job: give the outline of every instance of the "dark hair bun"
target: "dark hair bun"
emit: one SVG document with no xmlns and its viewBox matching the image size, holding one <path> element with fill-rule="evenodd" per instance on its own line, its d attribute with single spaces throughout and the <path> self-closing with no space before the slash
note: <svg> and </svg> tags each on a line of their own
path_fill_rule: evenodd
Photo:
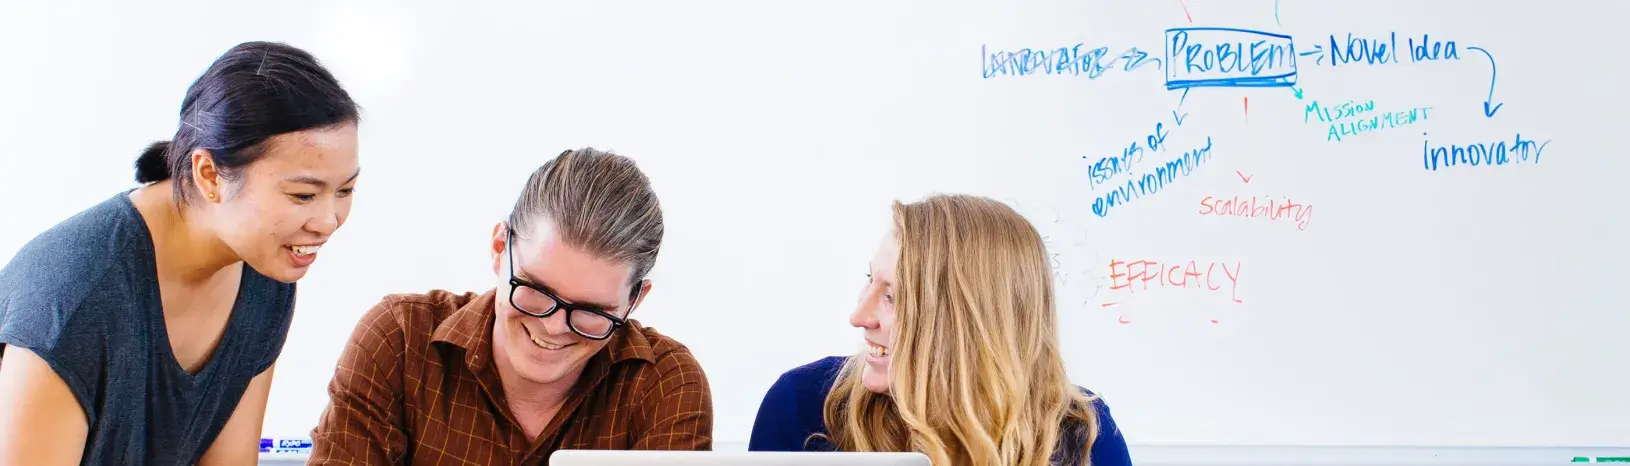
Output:
<svg viewBox="0 0 1630 466">
<path fill-rule="evenodd" d="M 135 163 L 136 173 L 135 178 L 138 183 L 146 184 L 165 180 L 170 178 L 168 162 L 166 155 L 170 145 L 170 141 L 159 141 L 148 146 L 139 157 Z"/>
</svg>

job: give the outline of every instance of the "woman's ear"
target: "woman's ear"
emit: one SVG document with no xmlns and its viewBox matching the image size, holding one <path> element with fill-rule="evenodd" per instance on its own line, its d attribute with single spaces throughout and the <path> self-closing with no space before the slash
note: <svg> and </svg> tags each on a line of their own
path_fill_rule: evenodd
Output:
<svg viewBox="0 0 1630 466">
<path fill-rule="evenodd" d="M 212 154 L 206 149 L 199 148 L 194 150 L 190 155 L 194 185 L 199 191 L 198 195 L 210 203 L 219 203 L 226 197 L 222 192 L 223 184 L 218 167 L 214 165 Z"/>
</svg>

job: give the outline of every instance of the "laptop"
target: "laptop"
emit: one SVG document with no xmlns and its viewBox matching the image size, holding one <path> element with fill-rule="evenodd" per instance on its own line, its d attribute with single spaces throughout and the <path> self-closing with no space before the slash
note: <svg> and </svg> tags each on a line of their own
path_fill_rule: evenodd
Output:
<svg viewBox="0 0 1630 466">
<path fill-rule="evenodd" d="M 752 452 L 730 451 L 630 451 L 608 450 L 558 450 L 550 456 L 549 463 L 553 466 L 627 466 L 642 465 L 697 466 L 750 466 L 764 465 L 787 466 L 931 466 L 930 460 L 920 453 L 840 452 Z"/>
</svg>

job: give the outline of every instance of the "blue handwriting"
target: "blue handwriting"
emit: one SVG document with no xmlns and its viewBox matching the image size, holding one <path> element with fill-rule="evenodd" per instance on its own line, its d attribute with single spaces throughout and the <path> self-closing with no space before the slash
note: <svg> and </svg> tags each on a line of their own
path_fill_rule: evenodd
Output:
<svg viewBox="0 0 1630 466">
<path fill-rule="evenodd" d="M 1144 173 L 1141 177 L 1137 177 L 1095 199 L 1092 205 L 1092 212 L 1099 217 L 1107 216 L 1109 209 L 1125 205 L 1139 198 L 1156 194 L 1166 186 L 1174 182 L 1181 176 L 1188 176 L 1202 164 L 1211 159 L 1212 138 L 1208 136 L 1204 147 L 1191 150 L 1178 157 L 1155 167 L 1154 173 Z"/>
<path fill-rule="evenodd" d="M 1342 43 L 1332 34 L 1329 39 L 1330 51 L 1332 56 L 1330 62 L 1333 67 L 1343 64 L 1356 63 L 1375 65 L 1397 63 L 1396 33 L 1390 33 L 1390 40 L 1356 38 L 1349 32 L 1344 49 Z"/>
<path fill-rule="evenodd" d="M 1335 67 L 1350 64 L 1379 65 L 1402 63 L 1398 56 L 1399 46 L 1396 32 L 1391 32 L 1384 38 L 1373 38 L 1355 37 L 1352 33 L 1348 33 L 1344 41 L 1333 35 L 1329 35 L 1330 66 Z M 1414 38 L 1406 38 L 1404 49 L 1411 63 L 1451 60 L 1460 60 L 1456 41 L 1432 41 L 1429 34 L 1423 34 L 1418 41 Z M 1326 49 L 1316 44 L 1313 50 L 1300 53 L 1299 56 L 1315 56 L 1315 65 L 1322 64 L 1325 57 Z"/>
<path fill-rule="evenodd" d="M 1434 146 L 1423 132 L 1423 168 L 1433 172 L 1440 168 L 1460 165 L 1481 166 L 1495 166 L 1526 162 L 1539 163 L 1542 152 L 1551 141 L 1539 142 L 1535 140 L 1526 140 L 1517 132 L 1514 141 L 1479 142 L 1461 145 Z"/>
<path fill-rule="evenodd" d="M 1447 60 L 1459 60 L 1458 48 L 1455 41 L 1431 41 L 1428 33 L 1423 35 L 1418 45 L 1412 37 L 1407 41 L 1410 48 L 1412 62 Z"/>
<path fill-rule="evenodd" d="M 1050 75 L 1054 74 L 1085 75 L 1090 79 L 1096 79 L 1123 62 L 1123 71 L 1130 72 L 1146 65 L 1154 65 L 1157 69 L 1163 67 L 1163 60 L 1133 46 L 1117 56 L 1109 56 L 1109 49 L 1105 47 L 1086 49 L 1084 42 L 1071 47 L 1062 47 L 1050 49 L 1033 49 L 1025 48 L 1013 51 L 988 51 L 985 45 L 981 45 L 983 78 L 988 79 L 1002 75 L 1025 76 L 1039 72 Z"/>
<path fill-rule="evenodd" d="M 1157 152 L 1164 152 L 1166 139 L 1170 134 L 1162 122 L 1157 122 L 1154 126 L 1152 132 L 1145 136 L 1142 141 L 1135 139 L 1128 144 L 1118 156 L 1108 156 L 1099 158 L 1089 166 L 1089 187 L 1094 189 L 1099 185 L 1120 174 L 1129 172 L 1134 165 L 1142 161 L 1145 151 L 1152 153 Z M 1182 126 L 1186 113 L 1179 114 L 1175 109 L 1172 113 L 1175 126 Z M 1186 98 L 1187 91 L 1186 89 L 1179 103 L 1179 109 Z M 1090 156 L 1083 156 L 1082 159 L 1090 159 Z"/>
<path fill-rule="evenodd" d="M 1167 66 L 1166 85 L 1168 89 L 1185 89 L 1195 87 L 1290 87 L 1296 83 L 1296 52 L 1292 38 L 1286 35 L 1242 29 L 1200 27 L 1196 28 L 1173 28 L 1166 31 L 1166 61 L 1172 65 Z"/>
<path fill-rule="evenodd" d="M 1321 123 L 1330 123 L 1342 119 L 1351 117 L 1374 110 L 1374 100 L 1358 103 L 1350 100 L 1344 103 L 1334 106 L 1320 106 L 1319 101 L 1313 101 L 1304 108 L 1304 124 L 1310 122 L 1310 117 L 1316 116 Z"/>
<path fill-rule="evenodd" d="M 1365 133 L 1410 125 L 1422 120 L 1426 120 L 1432 107 L 1417 107 L 1399 111 L 1390 111 L 1375 115 L 1370 115 L 1375 109 L 1375 102 L 1371 100 L 1360 102 L 1350 101 L 1332 106 L 1313 101 L 1304 108 L 1304 124 L 1311 123 L 1315 118 L 1319 122 L 1327 125 L 1327 141 L 1340 142 L 1346 137 L 1356 136 Z"/>
<path fill-rule="evenodd" d="M 1094 188 L 1115 176 L 1130 171 L 1134 163 L 1142 162 L 1145 149 L 1150 153 L 1164 151 L 1164 143 L 1169 134 L 1161 122 L 1157 122 L 1152 133 L 1146 136 L 1144 141 L 1133 140 L 1122 152 L 1120 156 L 1110 156 L 1100 158 L 1089 167 L 1089 185 Z"/>
<path fill-rule="evenodd" d="M 1337 121 L 1329 125 L 1327 133 L 1327 141 L 1341 142 L 1344 137 L 1356 136 L 1365 133 L 1384 130 L 1413 124 L 1419 121 L 1426 120 L 1432 107 L 1417 107 L 1402 111 L 1389 112 L 1349 121 Z"/>
</svg>

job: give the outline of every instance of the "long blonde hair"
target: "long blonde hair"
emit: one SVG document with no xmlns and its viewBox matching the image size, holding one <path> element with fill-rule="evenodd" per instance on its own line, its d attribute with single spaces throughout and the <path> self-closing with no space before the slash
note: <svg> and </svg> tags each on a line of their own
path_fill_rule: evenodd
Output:
<svg viewBox="0 0 1630 466">
<path fill-rule="evenodd" d="M 1033 466 L 1050 464 L 1061 440 L 1080 443 L 1081 464 L 1086 464 L 1099 425 L 1091 399 L 1070 382 L 1059 350 L 1050 263 L 1039 233 L 1023 216 L 996 200 L 968 195 L 935 195 L 913 204 L 893 204 L 895 231 L 899 244 L 889 395 L 874 394 L 861 385 L 862 355 L 850 356 L 826 398 L 823 415 L 831 444 L 844 451 L 915 451 L 924 453 L 937 465 Z"/>
</svg>

